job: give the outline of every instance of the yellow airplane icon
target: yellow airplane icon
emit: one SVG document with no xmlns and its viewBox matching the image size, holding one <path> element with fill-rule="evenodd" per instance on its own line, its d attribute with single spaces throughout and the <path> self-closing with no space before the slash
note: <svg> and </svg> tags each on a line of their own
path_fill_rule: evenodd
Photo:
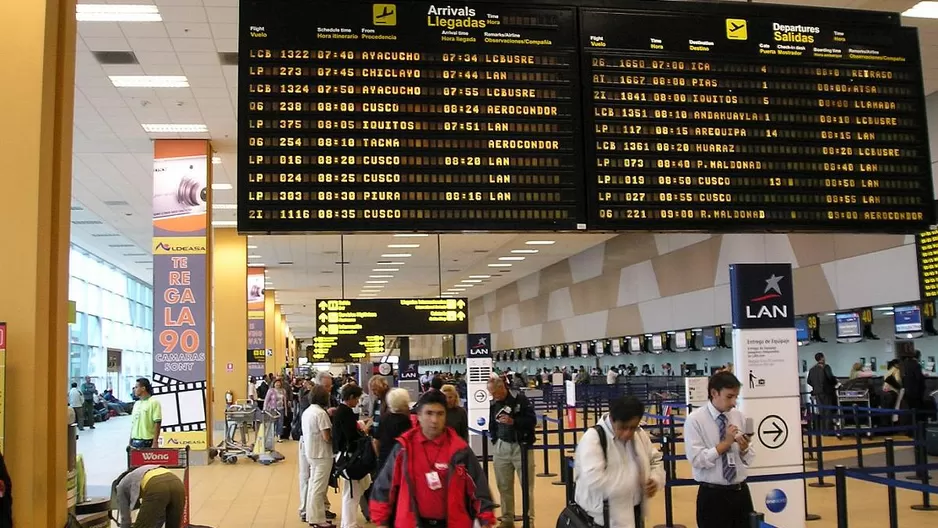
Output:
<svg viewBox="0 0 938 528">
<path fill-rule="evenodd" d="M 743 19 L 726 19 L 726 34 L 728 39 L 733 40 L 747 40 L 748 36 L 747 21 Z"/>
<path fill-rule="evenodd" d="M 396 6 L 393 4 L 373 4 L 373 24 L 376 26 L 396 26 Z"/>
</svg>

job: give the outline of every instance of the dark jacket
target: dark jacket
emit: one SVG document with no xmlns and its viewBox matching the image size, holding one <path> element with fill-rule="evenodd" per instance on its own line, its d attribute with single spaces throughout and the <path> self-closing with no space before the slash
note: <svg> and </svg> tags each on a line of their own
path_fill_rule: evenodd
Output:
<svg viewBox="0 0 938 528">
<path fill-rule="evenodd" d="M 447 528 L 472 528 L 474 519 L 479 519 L 482 524 L 491 526 L 495 524 L 494 506 L 486 478 L 473 451 L 451 428 L 446 428 L 443 434 L 449 435 L 448 446 L 449 469 L 445 478 L 445 488 L 447 492 Z M 372 488 L 370 504 L 371 520 L 376 526 L 390 526 L 394 528 L 413 528 L 418 525 L 415 498 L 410 494 L 418 479 L 423 479 L 424 475 L 414 475 L 409 462 L 409 456 L 422 433 L 419 428 L 414 428 L 401 435 L 386 464 L 380 472 Z"/>
<path fill-rule="evenodd" d="M 925 401 L 925 377 L 921 365 L 917 359 L 913 358 L 903 358 L 899 366 L 902 384 L 905 389 L 905 399 L 909 408 L 916 409 L 922 408 Z"/>
<path fill-rule="evenodd" d="M 334 453 L 341 453 L 354 451 L 358 440 L 365 435 L 358 429 L 358 420 L 357 416 L 352 409 L 343 403 L 339 405 L 333 417 L 332 440 Z"/>
<path fill-rule="evenodd" d="M 507 396 L 503 402 L 492 401 L 490 408 L 489 429 L 490 438 L 493 444 L 497 441 L 496 429 L 499 425 L 496 418 L 499 412 L 507 406 L 511 409 L 510 415 L 514 421 L 514 428 L 518 442 L 531 445 L 536 441 L 535 431 L 537 419 L 534 409 L 525 395 L 518 391 L 510 390 Z"/>
<path fill-rule="evenodd" d="M 446 421 L 446 426 L 453 428 L 460 437 L 468 442 L 469 432 L 469 428 L 467 411 L 461 407 L 456 407 L 454 408 L 447 408 Z"/>
<path fill-rule="evenodd" d="M 812 387 L 812 395 L 817 396 L 834 396 L 836 393 L 836 386 L 838 382 L 837 378 L 833 375 L 831 367 L 826 364 L 823 367 L 819 364 L 817 364 L 809 370 L 806 381 Z"/>
</svg>

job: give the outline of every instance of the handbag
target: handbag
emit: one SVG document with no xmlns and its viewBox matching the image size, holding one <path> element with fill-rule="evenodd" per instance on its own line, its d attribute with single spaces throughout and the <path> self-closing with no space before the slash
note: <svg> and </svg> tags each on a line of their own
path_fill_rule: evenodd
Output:
<svg viewBox="0 0 938 528">
<path fill-rule="evenodd" d="M 597 525 L 593 520 L 592 516 L 583 509 L 580 505 L 575 502 L 570 502 L 561 513 L 557 521 L 556 528 L 589 528 L 610 527 L 609 501 L 606 498 L 603 502 L 603 525 Z M 604 460 L 607 456 L 607 440 L 605 433 L 601 425 L 597 424 L 592 427 L 598 434 L 604 458 Z"/>
</svg>

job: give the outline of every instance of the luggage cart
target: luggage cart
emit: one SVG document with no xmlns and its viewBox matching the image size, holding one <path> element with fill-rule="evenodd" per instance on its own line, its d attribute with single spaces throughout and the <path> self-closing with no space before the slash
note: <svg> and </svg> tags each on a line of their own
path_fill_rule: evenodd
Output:
<svg viewBox="0 0 938 528">
<path fill-rule="evenodd" d="M 856 417 L 855 421 L 852 413 L 844 413 L 843 407 L 849 407 L 855 405 L 861 407 L 870 408 L 870 397 L 869 390 L 838 390 L 836 394 L 838 410 L 835 422 L 835 429 L 838 439 L 842 437 L 841 431 L 846 428 L 845 426 L 847 419 L 858 422 L 853 425 L 858 429 L 867 429 L 865 434 L 868 438 L 872 436 L 872 413 L 865 411 Z M 858 431 L 856 434 L 863 434 Z"/>
<path fill-rule="evenodd" d="M 219 446 L 219 455 L 223 463 L 230 464 L 236 464 L 239 457 L 249 457 L 253 451 L 253 443 L 248 440 L 250 432 L 255 430 L 255 424 L 257 420 L 257 409 L 251 400 L 239 400 L 227 408 L 225 413 L 226 427 L 226 436 L 224 440 Z"/>
</svg>

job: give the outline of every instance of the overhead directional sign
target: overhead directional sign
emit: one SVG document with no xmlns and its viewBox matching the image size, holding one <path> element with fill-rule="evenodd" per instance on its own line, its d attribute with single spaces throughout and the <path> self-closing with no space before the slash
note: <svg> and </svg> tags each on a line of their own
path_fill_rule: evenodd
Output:
<svg viewBox="0 0 938 528">
<path fill-rule="evenodd" d="M 321 335 L 313 338 L 311 361 L 346 362 L 361 361 L 373 355 L 383 355 L 385 351 L 385 336 L 381 335 L 337 335 L 327 336 Z"/>
<path fill-rule="evenodd" d="M 779 415 L 768 415 L 759 423 L 758 433 L 760 442 L 768 449 L 777 449 L 784 445 L 788 437 L 788 427 L 785 421 Z"/>
<path fill-rule="evenodd" d="M 330 336 L 427 335 L 462 334 L 468 333 L 468 301 L 462 298 L 432 299 L 365 299 L 343 300 L 317 300 L 316 318 L 318 323 L 317 335 L 321 337 Z"/>
</svg>

